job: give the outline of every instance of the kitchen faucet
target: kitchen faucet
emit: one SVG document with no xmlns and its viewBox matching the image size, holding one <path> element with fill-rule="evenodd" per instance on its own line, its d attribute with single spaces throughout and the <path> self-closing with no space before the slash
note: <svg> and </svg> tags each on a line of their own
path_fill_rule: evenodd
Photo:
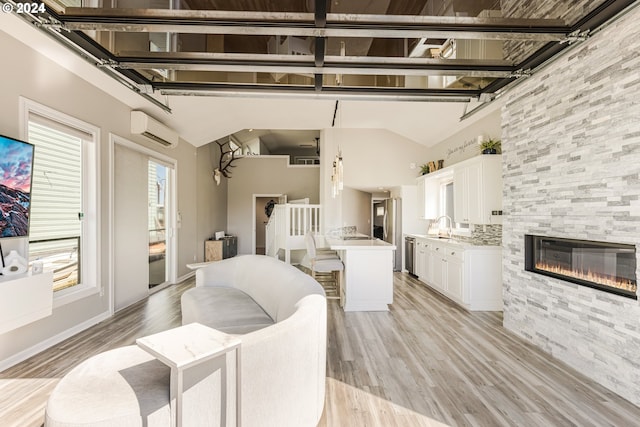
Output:
<svg viewBox="0 0 640 427">
<path fill-rule="evenodd" d="M 447 231 L 448 237 L 451 238 L 452 236 L 452 220 L 450 216 L 446 215 L 441 215 L 435 219 L 431 222 L 429 227 L 430 229 L 433 224 L 438 224 L 438 223 L 442 218 L 446 218 L 448 221 L 449 227 L 448 225 Z"/>
</svg>

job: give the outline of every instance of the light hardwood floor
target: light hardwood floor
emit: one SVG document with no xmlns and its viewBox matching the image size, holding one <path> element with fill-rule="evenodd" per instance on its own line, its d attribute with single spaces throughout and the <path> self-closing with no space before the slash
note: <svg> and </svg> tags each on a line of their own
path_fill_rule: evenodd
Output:
<svg viewBox="0 0 640 427">
<path fill-rule="evenodd" d="M 500 313 L 468 313 L 405 274 L 396 273 L 394 299 L 391 311 L 384 313 L 343 313 L 336 300 L 328 301 L 329 322 L 326 406 L 320 426 L 341 427 L 435 426 L 446 425 L 475 426 L 630 426 L 639 424 L 640 409 L 584 377 L 566 365 L 553 359 L 502 328 Z M 0 427 L 42 426 L 46 398 L 59 379 L 75 365 L 91 355 L 116 347 L 131 344 L 139 337 L 177 326 L 180 322 L 179 297 L 193 282 L 189 282 L 163 290 L 124 310 L 113 317 L 5 371 L 0 374 Z"/>
</svg>

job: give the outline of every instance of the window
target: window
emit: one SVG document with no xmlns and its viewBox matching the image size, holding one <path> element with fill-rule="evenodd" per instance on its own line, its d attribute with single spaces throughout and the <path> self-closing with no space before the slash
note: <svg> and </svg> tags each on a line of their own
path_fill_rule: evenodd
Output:
<svg viewBox="0 0 640 427">
<path fill-rule="evenodd" d="M 98 130 L 92 126 L 23 98 L 23 110 L 27 140 L 35 145 L 29 242 L 29 261 L 41 260 L 45 268 L 54 272 L 54 290 L 56 298 L 86 290 L 96 292 L 98 280 L 98 245 L 97 226 L 98 216 L 97 155 L 96 150 Z"/>
<path fill-rule="evenodd" d="M 443 198 L 442 202 L 443 210 L 442 215 L 445 215 L 452 219 L 453 223 L 454 213 L 453 188 L 453 181 L 450 181 L 442 185 L 442 198 Z"/>
<path fill-rule="evenodd" d="M 450 179 L 442 182 L 440 188 L 440 210 L 439 215 L 445 215 L 451 218 L 451 223 L 452 231 L 469 231 L 469 223 L 461 223 L 455 222 L 454 201 L 454 188 L 453 179 Z M 443 217 L 438 225 L 441 228 L 447 228 L 449 225 Z"/>
<path fill-rule="evenodd" d="M 155 161 L 150 159 L 148 162 L 148 219 L 149 241 L 149 287 L 151 288 L 166 282 L 167 278 L 167 267 L 166 263 L 167 247 L 167 225 L 166 216 L 167 212 L 168 172 L 168 167 Z"/>
</svg>

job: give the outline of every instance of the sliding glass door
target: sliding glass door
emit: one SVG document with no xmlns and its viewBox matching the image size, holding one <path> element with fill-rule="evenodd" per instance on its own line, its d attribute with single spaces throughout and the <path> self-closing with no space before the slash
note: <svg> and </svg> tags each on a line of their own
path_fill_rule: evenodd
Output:
<svg viewBox="0 0 640 427">
<path fill-rule="evenodd" d="M 112 135 L 113 141 L 113 224 L 114 260 L 113 264 L 114 290 L 114 310 L 118 311 L 149 295 L 149 291 L 156 291 L 165 285 L 176 281 L 176 245 L 175 183 L 176 165 L 172 160 L 150 150 Z"/>
<path fill-rule="evenodd" d="M 168 167 L 153 160 L 149 160 L 148 165 L 148 234 L 149 258 L 149 288 L 165 283 L 167 279 L 167 265 L 166 261 L 167 251 L 167 230 L 166 215 L 169 211 L 167 206 L 168 196 Z"/>
</svg>

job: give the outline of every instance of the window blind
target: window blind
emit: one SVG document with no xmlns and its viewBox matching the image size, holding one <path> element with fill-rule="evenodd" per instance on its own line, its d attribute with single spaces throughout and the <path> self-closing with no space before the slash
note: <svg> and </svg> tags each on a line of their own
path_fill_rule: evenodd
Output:
<svg viewBox="0 0 640 427">
<path fill-rule="evenodd" d="M 30 229 L 30 241 L 80 236 L 81 226 L 79 215 L 82 210 L 82 137 L 87 135 L 83 132 L 59 124 L 52 126 L 53 121 L 34 115 L 30 115 L 28 129 L 29 141 L 36 146 L 34 159 Z"/>
</svg>

